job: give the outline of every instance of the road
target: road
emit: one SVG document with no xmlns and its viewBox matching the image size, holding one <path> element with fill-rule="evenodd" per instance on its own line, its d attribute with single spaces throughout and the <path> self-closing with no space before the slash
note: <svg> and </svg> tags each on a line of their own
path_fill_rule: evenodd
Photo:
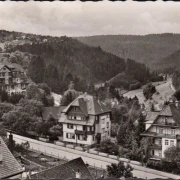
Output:
<svg viewBox="0 0 180 180">
<path fill-rule="evenodd" d="M 56 158 L 65 158 L 69 160 L 76 159 L 74 158 L 82 157 L 82 158 L 86 164 L 86 161 L 89 165 L 101 168 L 106 169 L 106 166 L 112 163 L 116 163 L 119 161 L 112 159 L 94 155 L 88 153 L 77 151 L 76 150 L 63 147 L 52 144 L 39 141 L 32 139 L 31 139 L 17 135 L 14 134 L 13 137 L 16 142 L 16 143 L 21 144 L 22 142 L 26 142 L 28 141 L 30 145 L 30 149 L 38 151 Z M 133 172 L 134 177 L 136 177 L 146 179 L 152 179 L 156 178 L 167 179 L 167 175 L 165 178 L 163 171 L 161 175 L 157 175 L 153 173 L 145 172 L 144 173 L 144 169 L 148 169 L 146 168 L 131 164 L 134 169 Z M 180 178 L 178 175 L 176 179 L 180 179 Z M 150 171 L 154 171 L 156 170 L 152 170 Z M 94 157 L 94 158 L 91 157 L 95 156 Z M 171 177 L 171 175 L 168 176 Z"/>
</svg>

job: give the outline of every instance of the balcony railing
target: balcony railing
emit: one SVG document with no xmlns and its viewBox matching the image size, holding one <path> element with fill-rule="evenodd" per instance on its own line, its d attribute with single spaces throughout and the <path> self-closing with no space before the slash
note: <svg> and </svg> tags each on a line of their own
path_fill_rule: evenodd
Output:
<svg viewBox="0 0 180 180">
<path fill-rule="evenodd" d="M 95 131 L 85 131 L 79 130 L 75 130 L 75 134 L 84 135 L 91 135 L 95 134 Z"/>
<path fill-rule="evenodd" d="M 143 133 L 142 136 L 148 136 L 153 137 L 166 138 L 173 138 L 174 139 L 179 138 L 180 140 L 180 135 L 166 134 L 162 134 L 154 132 L 145 132 L 147 133 Z"/>
<path fill-rule="evenodd" d="M 179 126 L 175 123 L 172 123 L 166 122 L 164 123 L 159 123 L 157 125 L 157 123 L 153 125 L 164 126 L 177 127 Z"/>
<path fill-rule="evenodd" d="M 153 144 L 149 147 L 152 149 L 162 149 L 162 145 L 157 144 Z"/>
<path fill-rule="evenodd" d="M 86 131 L 76 130 L 75 129 L 75 134 L 84 135 L 85 135 Z"/>
</svg>

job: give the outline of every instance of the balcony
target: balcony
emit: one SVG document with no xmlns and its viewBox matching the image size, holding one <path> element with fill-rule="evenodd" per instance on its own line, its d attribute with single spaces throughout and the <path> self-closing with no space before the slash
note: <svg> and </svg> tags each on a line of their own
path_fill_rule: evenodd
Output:
<svg viewBox="0 0 180 180">
<path fill-rule="evenodd" d="M 95 131 L 85 131 L 79 130 L 75 130 L 75 134 L 84 135 L 94 135 L 95 133 Z"/>
<path fill-rule="evenodd" d="M 84 135 L 86 134 L 86 131 L 79 130 L 75 130 L 75 134 Z"/>
<path fill-rule="evenodd" d="M 95 133 L 95 131 L 86 131 L 86 134 L 89 135 L 94 135 Z"/>
<path fill-rule="evenodd" d="M 153 144 L 148 148 L 153 149 L 158 149 L 162 150 L 162 145 L 157 144 Z"/>
<path fill-rule="evenodd" d="M 163 126 L 175 127 L 179 127 L 178 126 L 176 123 L 172 123 L 166 122 L 164 123 L 154 124 L 152 125 Z"/>
<path fill-rule="evenodd" d="M 147 132 L 140 135 L 144 136 L 151 137 L 166 138 L 170 138 L 174 139 L 179 138 L 180 140 L 180 135 L 166 134 L 162 134 L 154 132 Z"/>
</svg>

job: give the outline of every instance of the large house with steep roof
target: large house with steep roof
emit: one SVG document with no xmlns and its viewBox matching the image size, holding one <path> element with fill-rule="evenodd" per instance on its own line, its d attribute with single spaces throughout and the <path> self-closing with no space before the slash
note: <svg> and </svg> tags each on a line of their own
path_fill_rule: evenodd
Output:
<svg viewBox="0 0 180 180">
<path fill-rule="evenodd" d="M 145 137 L 149 137 L 153 138 L 153 143 L 150 147 L 149 150 L 149 154 L 152 158 L 159 159 L 163 158 L 165 150 L 173 146 L 179 146 L 180 148 L 180 108 L 179 103 L 173 104 L 175 103 L 169 103 L 171 104 L 165 106 L 160 112 L 152 112 L 152 114 L 148 116 L 149 119 L 145 122 L 146 126 L 146 131 L 141 135 Z"/>
<path fill-rule="evenodd" d="M 85 93 L 81 95 L 80 95 L 61 112 L 61 116 L 59 120 L 59 122 L 63 124 L 63 141 L 67 143 L 82 146 L 95 144 L 97 141 L 97 137 L 100 137 L 100 140 L 104 140 L 110 138 L 111 122 L 111 112 L 104 104 L 97 100 L 94 96 Z"/>
<path fill-rule="evenodd" d="M 22 178 L 22 174 L 24 171 L 24 170 L 19 163 L 15 158 L 6 145 L 2 138 L 0 136 L 0 179 L 16 179 L 16 178 L 20 179 Z"/>
<path fill-rule="evenodd" d="M 8 92 L 9 95 L 14 94 L 24 94 L 26 90 L 28 83 L 29 85 L 28 79 L 25 74 L 24 70 L 23 69 L 20 65 L 16 64 L 17 63 L 5 64 L 1 63 L 0 66 L 0 89 L 5 91 Z"/>
</svg>

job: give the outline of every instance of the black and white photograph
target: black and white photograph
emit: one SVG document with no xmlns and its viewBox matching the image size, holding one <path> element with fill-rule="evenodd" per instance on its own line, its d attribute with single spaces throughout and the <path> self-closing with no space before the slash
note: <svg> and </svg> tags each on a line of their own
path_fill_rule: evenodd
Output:
<svg viewBox="0 0 180 180">
<path fill-rule="evenodd" d="M 134 1 L 105 1 L 96 2 L 66 1 L 41 2 L 35 1 L 20 2 L 10 1 L 0 2 L 0 179 L 56 179 L 69 180 L 73 179 L 100 180 L 106 179 L 123 180 L 157 180 L 180 179 L 180 3 L 171 1 L 142 2 Z"/>
</svg>

